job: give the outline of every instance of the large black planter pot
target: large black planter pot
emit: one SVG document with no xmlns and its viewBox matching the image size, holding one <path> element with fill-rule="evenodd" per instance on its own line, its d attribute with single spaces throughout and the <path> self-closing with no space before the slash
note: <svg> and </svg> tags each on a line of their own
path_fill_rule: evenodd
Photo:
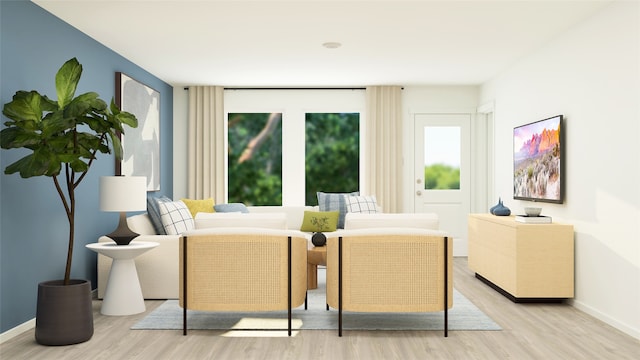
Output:
<svg viewBox="0 0 640 360">
<path fill-rule="evenodd" d="M 44 345 L 70 345 L 87 341 L 93 336 L 93 316 L 91 290 L 91 283 L 86 280 L 72 280 L 69 285 L 63 285 L 63 280 L 56 280 L 43 282 L 38 285 L 38 292 L 35 337 L 38 343 Z"/>
</svg>

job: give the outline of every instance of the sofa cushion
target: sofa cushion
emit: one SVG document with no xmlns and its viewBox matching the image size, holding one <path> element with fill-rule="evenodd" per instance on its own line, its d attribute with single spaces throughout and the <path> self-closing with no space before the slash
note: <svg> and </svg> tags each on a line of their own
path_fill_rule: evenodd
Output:
<svg viewBox="0 0 640 360">
<path fill-rule="evenodd" d="M 377 213 L 373 214 L 361 213 L 347 213 L 345 220 L 345 229 L 349 230 L 356 229 L 381 228 L 415 228 L 437 230 L 439 229 L 439 218 L 437 214 L 431 213 Z"/>
<path fill-rule="evenodd" d="M 214 205 L 214 208 L 215 212 L 219 212 L 223 213 L 232 212 L 249 213 L 249 211 L 247 207 L 242 203 L 230 203 L 226 204 L 218 204 Z"/>
<path fill-rule="evenodd" d="M 344 228 L 344 218 L 347 211 L 345 197 L 345 195 L 349 196 L 354 195 L 359 195 L 359 192 L 345 193 L 331 193 L 317 192 L 318 204 L 320 211 L 339 211 L 338 228 Z"/>
<path fill-rule="evenodd" d="M 200 213 L 196 215 L 195 222 L 195 229 L 213 228 L 234 227 L 259 228 L 281 229 L 286 231 L 287 227 L 287 219 L 285 213 Z"/>
<path fill-rule="evenodd" d="M 375 196 L 346 196 L 345 199 L 348 213 L 378 213 L 378 208 L 376 198 Z"/>
<path fill-rule="evenodd" d="M 135 232 L 141 235 L 155 235 L 157 234 L 152 222 L 151 221 L 149 216 L 146 212 L 142 214 L 134 215 L 127 218 L 127 224 L 130 229 Z"/>
<path fill-rule="evenodd" d="M 165 196 L 158 197 L 148 196 L 147 199 L 147 212 L 149 216 L 157 235 L 166 235 L 166 232 L 163 226 L 158 205 L 161 202 L 167 202 L 165 201 L 171 202 L 172 200 Z"/>
<path fill-rule="evenodd" d="M 317 211 L 320 209 L 316 206 L 277 206 L 248 206 L 248 211 L 251 213 L 285 213 L 287 220 L 287 229 L 299 230 L 301 227 L 304 215 L 304 211 Z"/>
<path fill-rule="evenodd" d="M 210 213 L 214 212 L 214 198 L 196 200 L 184 198 L 180 200 L 183 201 L 189 210 L 193 218 L 199 212 L 203 212 Z"/>
<path fill-rule="evenodd" d="M 336 231 L 339 215 L 339 211 L 327 211 L 323 212 L 309 211 L 304 211 L 304 216 L 300 230 L 304 232 L 331 232 Z"/>
<path fill-rule="evenodd" d="M 182 201 L 177 201 L 173 202 L 159 202 L 159 209 L 164 229 L 168 235 L 177 235 L 194 228 L 194 221 L 188 208 Z"/>
</svg>

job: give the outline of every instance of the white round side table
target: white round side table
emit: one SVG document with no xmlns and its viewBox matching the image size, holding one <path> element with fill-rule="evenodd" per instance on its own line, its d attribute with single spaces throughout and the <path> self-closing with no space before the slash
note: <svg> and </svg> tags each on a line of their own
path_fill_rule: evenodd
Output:
<svg viewBox="0 0 640 360">
<path fill-rule="evenodd" d="M 160 245 L 155 242 L 132 241 L 129 245 L 118 245 L 114 243 L 107 242 L 86 244 L 86 247 L 98 253 L 109 257 L 113 259 L 106 287 L 101 309 L 101 313 L 105 315 L 130 315 L 140 313 L 146 310 L 134 260 L 138 256 Z"/>
</svg>

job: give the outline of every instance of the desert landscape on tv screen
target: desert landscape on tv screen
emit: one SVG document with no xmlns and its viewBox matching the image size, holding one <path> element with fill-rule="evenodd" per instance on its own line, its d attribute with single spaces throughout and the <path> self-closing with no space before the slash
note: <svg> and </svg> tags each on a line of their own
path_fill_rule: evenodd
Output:
<svg viewBox="0 0 640 360">
<path fill-rule="evenodd" d="M 514 198 L 522 198 L 555 201 L 561 201 L 561 172 L 560 123 L 561 116 L 548 119 L 514 128 Z"/>
</svg>

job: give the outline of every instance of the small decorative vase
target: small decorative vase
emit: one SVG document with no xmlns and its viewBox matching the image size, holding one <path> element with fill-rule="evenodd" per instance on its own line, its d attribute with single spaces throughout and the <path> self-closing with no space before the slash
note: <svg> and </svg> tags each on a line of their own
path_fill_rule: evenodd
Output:
<svg viewBox="0 0 640 360">
<path fill-rule="evenodd" d="M 502 206 L 502 201 L 500 197 L 499 196 L 499 200 L 498 203 L 489 209 L 489 212 L 492 214 L 494 214 L 495 209 L 499 207 L 500 206 Z"/>
<path fill-rule="evenodd" d="M 493 215 L 500 216 L 509 216 L 511 213 L 510 209 L 508 207 L 504 206 L 502 201 L 500 200 L 498 205 L 493 209 Z"/>
<path fill-rule="evenodd" d="M 326 244 L 326 236 L 321 232 L 317 232 L 312 235 L 312 239 L 311 239 L 313 244 L 318 247 L 323 246 Z"/>
</svg>

